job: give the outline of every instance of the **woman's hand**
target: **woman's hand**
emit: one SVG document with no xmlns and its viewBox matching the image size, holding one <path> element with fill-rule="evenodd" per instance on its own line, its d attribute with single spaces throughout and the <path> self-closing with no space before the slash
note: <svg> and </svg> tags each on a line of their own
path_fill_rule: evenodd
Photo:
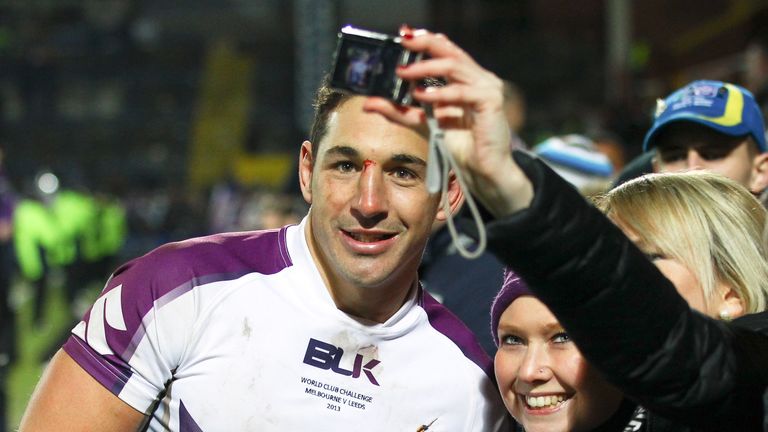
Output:
<svg viewBox="0 0 768 432">
<path fill-rule="evenodd" d="M 445 142 L 460 169 L 464 172 L 470 190 L 497 218 L 528 206 L 532 197 L 532 189 L 530 183 L 511 158 L 510 140 L 511 135 L 503 109 L 502 81 L 496 75 L 480 66 L 464 51 L 443 35 L 404 27 L 401 31 L 403 46 L 409 50 L 428 54 L 429 58 L 398 69 L 397 74 L 403 79 L 415 81 L 429 77 L 441 77 L 447 82 L 443 87 L 413 88 L 413 96 L 416 101 L 433 104 L 435 116 L 445 132 Z M 426 116 L 421 108 L 400 106 L 382 98 L 369 98 L 364 105 L 366 110 L 378 112 L 393 121 L 422 130 L 426 122 Z"/>
</svg>

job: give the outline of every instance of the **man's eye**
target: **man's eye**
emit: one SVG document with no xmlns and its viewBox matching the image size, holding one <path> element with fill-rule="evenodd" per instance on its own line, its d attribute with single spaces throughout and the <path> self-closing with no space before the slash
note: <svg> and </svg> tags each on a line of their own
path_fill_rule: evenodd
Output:
<svg viewBox="0 0 768 432">
<path fill-rule="evenodd" d="M 396 178 L 403 179 L 413 179 L 417 178 L 417 175 L 412 171 L 408 169 L 404 168 L 398 168 L 394 170 L 394 174 Z"/>
<path fill-rule="evenodd" d="M 350 172 L 354 171 L 355 167 L 354 164 L 348 161 L 340 161 L 335 164 L 335 168 L 340 172 Z"/>
<path fill-rule="evenodd" d="M 698 150 L 699 155 L 704 159 L 709 161 L 722 159 L 728 156 L 732 149 L 726 146 L 720 147 L 716 147 L 712 147 L 704 148 Z"/>
<path fill-rule="evenodd" d="M 685 149 L 672 148 L 674 149 L 665 149 L 659 151 L 659 155 L 662 161 L 666 163 L 670 163 L 680 161 L 685 159 L 687 154 Z"/>
</svg>

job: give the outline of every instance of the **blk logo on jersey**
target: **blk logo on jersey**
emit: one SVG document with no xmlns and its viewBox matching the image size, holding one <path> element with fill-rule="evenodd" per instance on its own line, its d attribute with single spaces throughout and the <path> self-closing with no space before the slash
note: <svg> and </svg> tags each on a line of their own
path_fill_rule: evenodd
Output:
<svg viewBox="0 0 768 432">
<path fill-rule="evenodd" d="M 344 353 L 343 349 L 322 341 L 310 338 L 303 362 L 308 365 L 316 367 L 325 370 L 331 370 L 336 373 L 354 378 L 359 378 L 363 372 L 372 384 L 379 386 L 379 384 L 375 378 L 372 370 L 381 362 L 373 358 L 363 365 L 363 355 L 356 354 L 352 370 L 347 370 L 341 367 L 340 364 Z"/>
</svg>

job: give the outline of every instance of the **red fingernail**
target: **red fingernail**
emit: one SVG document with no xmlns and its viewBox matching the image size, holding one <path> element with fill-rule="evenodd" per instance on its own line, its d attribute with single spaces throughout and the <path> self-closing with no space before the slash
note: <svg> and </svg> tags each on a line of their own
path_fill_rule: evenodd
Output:
<svg viewBox="0 0 768 432">
<path fill-rule="evenodd" d="M 409 107 L 405 106 L 397 105 L 395 105 L 395 109 L 401 113 L 404 114 L 409 110 Z"/>
<path fill-rule="evenodd" d="M 404 39 L 410 40 L 414 38 L 414 34 L 409 29 L 409 31 L 404 33 L 403 36 Z"/>
<path fill-rule="evenodd" d="M 397 70 L 403 70 L 407 69 L 409 65 L 398 65 L 396 66 Z"/>
</svg>

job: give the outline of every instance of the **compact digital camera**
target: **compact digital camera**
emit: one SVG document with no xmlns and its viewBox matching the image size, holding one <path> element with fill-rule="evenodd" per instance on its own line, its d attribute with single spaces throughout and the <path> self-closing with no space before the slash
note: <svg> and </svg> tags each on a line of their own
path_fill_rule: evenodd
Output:
<svg viewBox="0 0 768 432">
<path fill-rule="evenodd" d="M 410 52 L 400 45 L 401 37 L 384 34 L 356 28 L 349 26 L 344 26 L 338 34 L 338 41 L 333 61 L 330 84 L 333 89 L 364 95 L 385 97 L 401 105 L 409 105 L 412 101 L 410 90 L 411 83 L 398 77 L 395 72 L 398 65 L 409 65 L 421 59 L 421 53 Z"/>
</svg>

